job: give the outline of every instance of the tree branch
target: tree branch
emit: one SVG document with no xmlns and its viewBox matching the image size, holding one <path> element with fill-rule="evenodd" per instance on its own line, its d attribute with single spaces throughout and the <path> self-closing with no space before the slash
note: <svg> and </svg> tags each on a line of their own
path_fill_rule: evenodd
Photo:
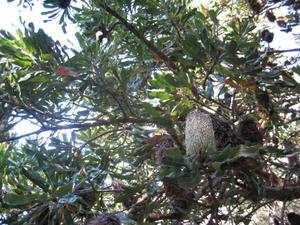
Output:
<svg viewBox="0 0 300 225">
<path fill-rule="evenodd" d="M 44 132 L 49 131 L 54 131 L 70 129 L 88 129 L 94 127 L 109 125 L 117 124 L 132 123 L 138 124 L 145 123 L 154 123 L 152 120 L 140 118 L 134 118 L 128 117 L 130 118 L 124 118 L 108 120 L 99 120 L 93 123 L 72 124 L 60 126 L 61 125 L 55 126 L 45 126 L 40 128 L 39 130 L 22 135 L 4 139 L 1 139 L 0 142 L 1 143 L 12 141 L 14 141 L 22 138 L 31 136 L 36 134 L 37 135 Z"/>
<path fill-rule="evenodd" d="M 87 145 L 99 138 L 100 138 L 107 134 L 115 132 L 127 130 L 124 128 L 120 129 L 115 129 L 104 132 L 97 135 L 89 139 L 78 148 L 77 150 L 80 151 Z"/>
<path fill-rule="evenodd" d="M 293 48 L 295 49 L 291 49 L 279 50 L 270 50 L 269 49 L 268 54 L 276 53 L 280 53 L 295 52 L 300 52 L 300 48 Z M 262 51 L 261 53 L 263 53 Z"/>
<path fill-rule="evenodd" d="M 300 198 L 300 186 L 286 186 L 282 187 L 265 187 L 263 191 L 263 197 L 267 199 L 272 199 L 282 201 L 287 201 L 291 200 L 298 199 Z"/>
<path fill-rule="evenodd" d="M 119 20 L 126 28 L 128 30 L 132 33 L 140 40 L 153 52 L 166 64 L 168 68 L 174 72 L 178 70 L 177 69 L 175 65 L 169 57 L 162 52 L 148 40 L 147 40 L 145 36 L 140 32 L 131 24 L 124 18 L 106 4 L 104 3 L 100 3 L 100 6 L 107 12 L 111 15 Z"/>
</svg>

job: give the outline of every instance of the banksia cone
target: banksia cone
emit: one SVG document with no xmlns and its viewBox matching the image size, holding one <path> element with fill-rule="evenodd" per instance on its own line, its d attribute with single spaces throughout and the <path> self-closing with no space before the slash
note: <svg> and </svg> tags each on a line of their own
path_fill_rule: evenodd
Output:
<svg viewBox="0 0 300 225">
<path fill-rule="evenodd" d="M 213 126 L 211 118 L 208 114 L 201 112 L 197 111 L 193 111 L 188 114 L 186 119 L 185 134 L 185 139 L 186 151 L 187 155 L 198 155 L 202 158 L 217 150 L 216 149 L 216 145 Z"/>
<path fill-rule="evenodd" d="M 87 203 L 89 207 L 92 207 L 95 203 L 97 199 L 96 198 L 96 194 L 94 190 L 89 188 L 78 188 L 74 191 L 74 195 L 75 194 L 83 198 L 83 200 Z"/>
<path fill-rule="evenodd" d="M 245 144 L 262 144 L 263 142 L 263 137 L 264 139 L 262 132 L 258 129 L 257 124 L 255 120 L 249 116 L 247 116 L 241 121 L 240 121 L 238 129 L 238 134 Z"/>
<path fill-rule="evenodd" d="M 164 158 L 166 154 L 165 150 L 168 148 L 174 147 L 174 144 L 170 137 L 166 136 L 163 136 L 159 141 L 154 147 L 155 151 L 155 159 L 157 164 L 162 168 L 165 166 L 163 162 L 163 158 Z"/>
<path fill-rule="evenodd" d="M 232 126 L 228 121 L 221 119 L 214 115 L 213 115 L 211 116 L 210 116 L 212 121 L 215 139 L 216 147 L 221 150 L 225 148 L 225 147 L 229 145 L 234 146 L 240 144 L 240 141 L 235 132 Z"/>
</svg>

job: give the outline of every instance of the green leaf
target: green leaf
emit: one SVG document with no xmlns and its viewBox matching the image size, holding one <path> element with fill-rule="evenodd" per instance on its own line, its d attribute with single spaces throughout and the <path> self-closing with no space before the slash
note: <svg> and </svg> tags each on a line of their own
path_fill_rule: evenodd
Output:
<svg viewBox="0 0 300 225">
<path fill-rule="evenodd" d="M 173 126 L 173 124 L 172 120 L 168 119 L 164 117 L 154 117 L 153 119 L 155 123 L 160 125 L 164 127 L 172 128 Z"/>
<path fill-rule="evenodd" d="M 167 148 L 166 150 L 165 148 L 166 155 L 171 158 L 178 160 L 182 160 L 183 158 L 183 156 L 181 150 L 178 148 Z"/>
<path fill-rule="evenodd" d="M 164 168 L 159 172 L 159 176 L 162 180 L 167 179 L 175 179 L 177 177 L 178 173 L 178 169 L 174 167 L 167 167 L 165 168 Z"/>
<path fill-rule="evenodd" d="M 155 123 L 165 127 L 167 127 L 171 128 L 173 123 L 172 124 L 172 120 L 169 119 L 162 116 L 161 117 L 161 113 L 154 108 L 150 103 L 143 103 L 145 111 L 151 116 Z"/>
<path fill-rule="evenodd" d="M 204 56 L 205 56 L 204 50 L 199 42 L 198 35 L 197 35 L 194 33 L 190 33 L 188 34 L 187 34 L 183 42 L 183 46 L 185 49 L 193 59 L 197 60 L 200 64 L 201 65 L 203 64 L 202 60 L 204 60 Z"/>
<path fill-rule="evenodd" d="M 19 195 L 12 193 L 7 193 L 3 195 L 3 202 L 7 204 L 14 207 L 22 207 L 28 205 L 30 205 L 36 203 L 41 203 L 46 201 L 47 199 L 47 195 L 45 194 L 27 194 Z"/>
<path fill-rule="evenodd" d="M 177 179 L 179 186 L 185 189 L 195 188 L 195 187 L 199 185 L 200 181 L 205 177 L 199 173 L 197 173 L 189 171 L 185 171 L 185 173 L 181 174 Z"/>
<path fill-rule="evenodd" d="M 159 112 L 149 103 L 143 103 L 145 111 L 153 117 L 159 117 L 161 116 L 160 112 Z"/>
<path fill-rule="evenodd" d="M 179 159 L 173 158 L 167 156 L 163 158 L 162 159 L 162 163 L 165 165 L 169 166 L 178 167 L 178 168 L 184 166 L 185 166 L 184 160 L 183 159 Z"/>
<path fill-rule="evenodd" d="M 175 87 L 179 87 L 180 84 L 179 84 L 171 74 L 166 74 L 165 77 L 164 77 L 167 82 L 171 85 Z"/>
<path fill-rule="evenodd" d="M 77 115 L 78 118 L 82 116 L 88 116 L 90 112 L 90 110 L 81 110 L 83 111 L 79 111 L 78 110 Z"/>
<path fill-rule="evenodd" d="M 165 100 L 170 99 L 174 96 L 172 94 L 162 91 L 157 91 L 155 90 L 150 92 L 150 96 L 154 98 L 159 98 L 161 100 Z"/>
<path fill-rule="evenodd" d="M 274 70 L 267 72 L 263 72 L 257 73 L 257 76 L 259 76 L 266 79 L 271 79 L 278 78 L 281 74 L 282 76 L 282 71 L 280 70 Z"/>
<path fill-rule="evenodd" d="M 72 217 L 72 216 L 69 211 L 64 209 L 64 218 L 63 216 L 65 224 L 70 225 L 74 225 L 74 221 Z"/>
<path fill-rule="evenodd" d="M 30 172 L 28 171 L 23 167 L 21 170 L 24 175 L 31 181 L 36 185 L 43 189 L 46 192 L 50 191 L 49 190 L 49 184 L 47 184 L 46 180 L 41 177 L 37 172 L 31 171 Z"/>
<path fill-rule="evenodd" d="M 227 77 L 229 77 L 230 78 L 235 76 L 235 71 L 220 65 L 218 65 L 217 64 L 216 69 L 222 76 L 226 78 Z"/>
<path fill-rule="evenodd" d="M 230 146 L 226 148 L 220 153 L 221 152 L 216 153 L 216 155 L 212 156 L 211 159 L 208 160 L 208 163 L 211 163 L 218 167 L 219 166 L 218 162 L 221 162 L 222 164 L 227 163 L 231 163 L 242 158 L 254 158 L 254 159 L 258 157 L 260 149 L 256 146 L 246 146 L 242 145 L 240 146 L 230 147 Z"/>
<path fill-rule="evenodd" d="M 294 72 L 298 74 L 299 76 L 300 74 L 300 66 L 295 66 L 297 67 L 293 67 L 292 70 Z"/>
<path fill-rule="evenodd" d="M 71 183 L 63 184 L 65 185 L 59 187 L 54 191 L 54 195 L 58 197 L 62 197 L 63 196 L 71 193 L 72 189 L 72 183 L 70 182 Z"/>
</svg>

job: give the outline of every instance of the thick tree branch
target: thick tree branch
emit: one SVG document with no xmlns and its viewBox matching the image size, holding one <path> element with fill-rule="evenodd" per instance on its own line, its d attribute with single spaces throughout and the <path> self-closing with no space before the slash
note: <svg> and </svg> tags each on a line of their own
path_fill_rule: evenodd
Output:
<svg viewBox="0 0 300 225">
<path fill-rule="evenodd" d="M 273 49 L 268 50 L 267 54 L 268 53 L 269 54 L 280 53 L 295 52 L 300 52 L 300 48 L 294 48 L 292 49 L 275 50 Z M 265 53 L 265 51 L 261 51 L 258 53 Z"/>
<path fill-rule="evenodd" d="M 140 118 L 134 118 L 128 117 L 130 118 L 124 118 L 108 120 L 99 120 L 93 123 L 87 123 L 63 125 L 61 127 L 60 125 L 54 126 L 44 126 L 38 130 L 27 134 L 22 135 L 4 139 L 1 139 L 0 142 L 1 143 L 13 141 L 26 137 L 32 136 L 33 135 L 37 135 L 44 132 L 49 131 L 54 131 L 70 129 L 88 129 L 94 127 L 111 125 L 116 124 L 123 124 L 132 123 L 136 124 L 149 123 L 154 123 L 152 120 Z"/>
<path fill-rule="evenodd" d="M 291 200 L 298 199 L 300 198 L 300 186 L 284 186 L 282 187 L 265 187 L 264 190 L 262 197 L 267 198 L 265 199 L 270 199 L 282 201 L 287 201 Z"/>
<path fill-rule="evenodd" d="M 140 32 L 131 24 L 124 18 L 120 15 L 114 10 L 104 3 L 100 3 L 100 5 L 104 10 L 117 19 L 126 27 L 127 31 L 128 30 L 132 33 L 140 40 L 153 52 L 166 64 L 169 69 L 175 72 L 177 69 L 175 65 L 169 57 L 162 52 L 148 40 L 147 40 L 145 36 Z"/>
</svg>

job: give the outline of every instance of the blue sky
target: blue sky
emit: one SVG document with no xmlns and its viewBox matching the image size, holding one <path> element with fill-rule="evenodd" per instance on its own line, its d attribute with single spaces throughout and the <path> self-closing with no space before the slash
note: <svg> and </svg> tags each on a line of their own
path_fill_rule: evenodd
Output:
<svg viewBox="0 0 300 225">
<path fill-rule="evenodd" d="M 12 32 L 10 33 L 15 33 L 16 29 L 22 28 L 22 26 L 19 17 L 21 14 L 21 18 L 28 26 L 28 23 L 33 22 L 36 29 L 41 28 L 45 30 L 45 32 L 55 40 L 59 40 L 62 45 L 66 45 L 70 47 L 79 48 L 78 43 L 76 39 L 75 34 L 78 29 L 76 26 L 70 23 L 67 27 L 67 34 L 63 33 L 62 29 L 57 20 L 46 23 L 42 22 L 48 17 L 40 15 L 42 11 L 45 10 L 42 6 L 42 0 L 36 0 L 35 6 L 32 11 L 30 8 L 25 8 L 18 6 L 19 0 L 9 3 L 5 0 L 0 0 L 0 29 L 6 30 Z M 18 124 L 14 128 L 14 132 L 17 132 L 19 136 L 39 129 L 28 120 L 24 120 Z M 41 136 L 46 137 L 51 134 L 50 132 L 46 132 L 41 134 Z M 26 127 L 26 129 L 23 128 Z"/>
<path fill-rule="evenodd" d="M 73 44 L 75 48 L 79 47 L 75 37 L 75 33 L 77 29 L 75 25 L 69 23 L 67 27 L 67 34 L 64 34 L 57 20 L 46 23 L 42 23 L 47 17 L 40 14 L 44 10 L 42 6 L 42 0 L 35 0 L 35 5 L 34 10 L 30 10 L 30 8 L 17 7 L 19 0 L 9 3 L 5 0 L 0 0 L 0 28 L 8 31 L 13 32 L 21 25 L 20 23 L 19 16 L 21 15 L 22 19 L 28 24 L 30 22 L 34 22 L 36 28 L 43 28 L 49 36 L 50 35 L 53 39 L 61 41 L 60 42 L 69 46 Z M 294 41 L 292 32 L 287 34 L 283 32 L 279 32 L 280 29 L 274 24 L 273 28 L 272 30 L 276 32 L 274 39 L 271 46 L 277 49 L 285 49 L 296 48 L 300 46 Z M 205 4 L 209 1 L 205 0 L 194 0 L 194 6 L 198 5 L 201 3 Z M 300 29 L 298 27 L 297 31 L 299 31 L 295 33 L 300 33 Z M 285 14 L 284 10 L 282 13 Z"/>
<path fill-rule="evenodd" d="M 77 29 L 75 25 L 68 23 L 67 30 L 67 34 L 64 34 L 59 24 L 58 20 L 53 21 L 46 23 L 43 22 L 43 20 L 47 19 L 47 16 L 42 16 L 41 13 L 44 9 L 42 6 L 42 0 L 35 0 L 35 5 L 31 11 L 30 8 L 25 8 L 18 6 L 19 0 L 15 0 L 15 1 L 11 3 L 7 3 L 7 0 L 0 0 L 0 28 L 14 33 L 16 29 L 21 27 L 19 16 L 21 16 L 22 21 L 25 21 L 26 25 L 30 22 L 33 22 L 36 28 L 41 28 L 45 30 L 45 32 L 55 40 L 59 40 L 63 44 L 68 46 L 77 48 L 78 44 L 75 37 L 75 33 Z"/>
<path fill-rule="evenodd" d="M 74 24 L 69 23 L 67 27 L 67 32 L 68 33 L 64 34 L 57 20 L 46 23 L 42 22 L 48 17 L 40 15 L 42 11 L 45 10 L 42 6 L 43 0 L 35 0 L 35 5 L 32 11 L 30 8 L 25 8 L 18 6 L 19 0 L 15 0 L 15 1 L 11 3 L 7 3 L 7 0 L 0 0 L 0 28 L 14 33 L 16 29 L 22 27 L 19 18 L 20 15 L 22 20 L 27 24 L 30 22 L 33 22 L 36 28 L 43 28 L 47 34 L 51 36 L 55 40 L 59 40 L 61 43 L 70 47 L 78 48 L 78 44 L 75 37 L 75 33 L 78 29 Z M 272 30 L 275 34 L 274 40 L 270 46 L 276 49 L 285 49 L 298 48 L 299 46 L 294 40 L 292 33 L 288 33 L 280 32 L 278 27 L 274 23 Z M 35 130 L 31 123 L 28 121 L 24 121 L 17 125 L 15 129 L 19 135 Z M 210 1 L 204 0 L 194 0 L 194 6 L 199 5 L 200 2 L 205 4 Z M 24 126 L 32 129 L 17 129 Z M 291 53 L 286 56 L 295 56 L 295 53 Z M 300 29 L 298 28 L 296 33 L 300 33 Z"/>
</svg>

